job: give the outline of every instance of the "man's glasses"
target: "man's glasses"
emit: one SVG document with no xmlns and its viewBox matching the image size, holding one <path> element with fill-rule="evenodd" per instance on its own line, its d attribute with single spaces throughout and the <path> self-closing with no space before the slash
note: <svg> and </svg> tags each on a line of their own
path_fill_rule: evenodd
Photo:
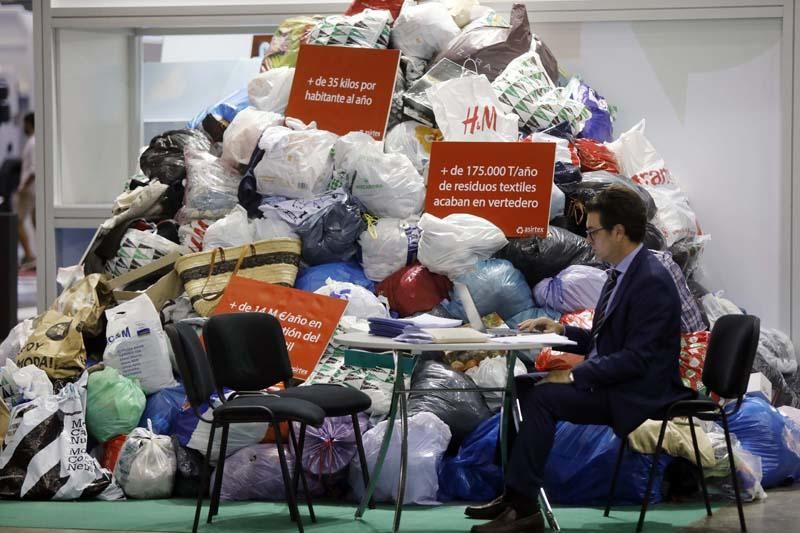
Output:
<svg viewBox="0 0 800 533">
<path fill-rule="evenodd" d="M 590 242 L 594 242 L 595 240 L 595 234 L 600 231 L 604 230 L 606 228 L 595 228 L 597 229 L 587 230 L 586 235 L 587 240 Z"/>
</svg>

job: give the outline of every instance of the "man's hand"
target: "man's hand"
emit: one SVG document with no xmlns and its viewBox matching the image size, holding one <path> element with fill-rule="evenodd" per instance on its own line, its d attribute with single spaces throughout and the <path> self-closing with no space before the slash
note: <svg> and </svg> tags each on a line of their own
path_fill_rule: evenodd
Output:
<svg viewBox="0 0 800 533">
<path fill-rule="evenodd" d="M 547 383 L 551 383 L 566 384 L 572 383 L 569 377 L 571 370 L 556 370 L 549 373 L 549 374 L 535 384 L 536 386 Z"/>
<path fill-rule="evenodd" d="M 520 323 L 518 329 L 521 331 L 535 331 L 545 333 L 555 333 L 559 335 L 563 335 L 565 330 L 564 326 L 553 320 L 548 318 L 538 318 L 536 319 L 532 319 L 526 320 Z"/>
</svg>

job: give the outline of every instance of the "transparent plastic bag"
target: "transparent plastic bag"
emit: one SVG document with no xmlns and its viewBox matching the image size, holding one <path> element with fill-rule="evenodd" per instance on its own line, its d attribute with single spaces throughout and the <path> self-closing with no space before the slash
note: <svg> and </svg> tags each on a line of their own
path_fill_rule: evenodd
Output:
<svg viewBox="0 0 800 533">
<path fill-rule="evenodd" d="M 456 282 L 464 284 L 468 290 L 481 317 L 496 312 L 502 319 L 507 319 L 534 306 L 531 289 L 522 273 L 513 266 L 509 261 L 500 259 L 489 259 L 479 261 L 469 270 L 452 279 Z M 450 291 L 450 304 L 444 306 L 449 313 L 465 321 L 469 319 L 454 291 Z"/>
<path fill-rule="evenodd" d="M 761 458 L 745 450 L 742 446 L 735 434 L 731 433 L 731 441 L 737 474 L 740 493 L 742 500 L 747 502 L 761 500 L 766 498 L 766 494 L 761 484 L 763 478 Z M 712 491 L 716 486 L 728 500 L 735 500 L 735 495 L 733 487 L 730 481 L 730 470 L 727 446 L 723 429 L 715 422 L 701 421 L 701 427 L 711 442 L 717 464 L 712 468 L 704 468 L 704 474 Z"/>
<path fill-rule="evenodd" d="M 432 272 L 452 277 L 458 276 L 473 267 L 479 260 L 489 258 L 508 243 L 502 231 L 492 223 L 482 218 L 467 214 L 453 214 L 441 219 L 427 213 L 420 218 L 419 226 L 422 232 L 418 248 L 418 261 Z"/>
<path fill-rule="evenodd" d="M 437 468 L 448 446 L 451 435 L 448 426 L 432 413 L 423 412 L 408 417 L 408 467 L 403 504 L 414 504 L 427 505 L 436 504 L 439 487 Z M 385 461 L 374 495 L 375 501 L 396 501 L 400 468 L 401 422 L 396 420 Z M 366 456 L 371 475 L 375 465 L 382 441 L 388 426 L 388 421 L 383 421 L 364 434 L 363 439 Z M 350 484 L 356 498 L 360 499 L 364 493 L 364 488 L 360 461 L 352 461 L 349 474 Z"/>
<path fill-rule="evenodd" d="M 184 198 L 184 205 L 178 216 L 179 218 L 190 212 L 201 212 L 210 217 L 217 216 L 222 216 L 231 210 L 238 202 L 238 187 L 241 177 L 238 171 L 225 161 L 207 152 L 187 149 L 185 153 L 186 169 L 186 186 Z"/>
<path fill-rule="evenodd" d="M 362 319 L 366 319 L 372 317 L 388 317 L 388 311 L 381 301 L 371 292 L 363 287 L 345 282 L 338 282 L 328 279 L 325 286 L 315 291 L 316 294 L 347 300 L 348 304 L 344 314 L 348 316 L 354 316 Z"/>
<path fill-rule="evenodd" d="M 246 210 L 238 204 L 226 216 L 210 225 L 205 232 L 203 240 L 203 250 L 208 250 L 218 248 L 225 248 L 243 245 L 254 242 L 253 228 L 250 224 Z"/>
<path fill-rule="evenodd" d="M 435 141 L 443 139 L 440 130 L 412 120 L 407 120 L 395 126 L 388 132 L 384 141 L 384 148 L 387 153 L 396 153 L 404 155 L 410 160 L 418 172 L 423 176 L 427 176 L 427 172 L 432 144 Z"/>
<path fill-rule="evenodd" d="M 448 11 L 446 6 L 437 2 L 428 2 L 421 4 L 406 2 L 393 26 L 391 36 L 391 47 L 402 51 L 403 55 L 425 59 L 431 59 L 445 49 L 449 42 L 459 34 L 460 30 Z"/>
<path fill-rule="evenodd" d="M 109 367 L 102 370 L 91 373 L 88 380 L 87 394 L 86 421 L 90 435 L 102 443 L 107 441 L 114 437 L 127 434 L 136 427 L 144 411 L 146 403 L 145 395 L 138 384 L 134 381 L 119 374 L 116 369 Z"/>
<path fill-rule="evenodd" d="M 154 434 L 151 425 L 148 429 L 138 428 L 132 431 L 124 444 L 114 471 L 115 476 L 126 495 L 132 498 L 143 499 L 169 498 L 172 494 L 177 467 L 177 461 L 175 451 L 170 437 Z"/>
</svg>

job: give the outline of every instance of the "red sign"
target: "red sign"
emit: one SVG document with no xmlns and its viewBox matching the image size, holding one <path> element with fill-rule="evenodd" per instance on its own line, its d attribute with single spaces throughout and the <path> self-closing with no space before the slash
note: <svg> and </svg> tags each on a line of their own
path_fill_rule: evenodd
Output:
<svg viewBox="0 0 800 533">
<path fill-rule="evenodd" d="M 457 213 L 472 214 L 487 219 L 503 230 L 506 236 L 543 236 L 547 234 L 551 193 L 553 185 L 556 145 L 551 143 L 482 142 L 433 142 L 429 168 L 425 211 L 439 217 Z"/>
<path fill-rule="evenodd" d="M 271 284 L 234 275 L 230 281 L 215 309 L 213 314 L 221 314 L 241 312 L 260 312 L 272 314 L 281 323 L 295 379 L 305 380 L 315 368 L 324 352 L 347 306 L 347 301 Z"/>
<path fill-rule="evenodd" d="M 293 83 L 285 116 L 300 119 L 305 122 L 316 121 L 319 128 L 343 135 L 353 131 L 360 131 L 368 134 L 377 140 L 383 139 L 387 125 L 400 55 L 400 51 L 336 46 L 302 45 L 299 52 Z"/>
</svg>

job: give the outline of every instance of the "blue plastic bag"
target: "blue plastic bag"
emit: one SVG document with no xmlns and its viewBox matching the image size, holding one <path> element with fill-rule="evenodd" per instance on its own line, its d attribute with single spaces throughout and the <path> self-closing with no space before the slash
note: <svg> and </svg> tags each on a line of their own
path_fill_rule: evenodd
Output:
<svg viewBox="0 0 800 533">
<path fill-rule="evenodd" d="M 483 422 L 465 438 L 456 456 L 444 457 L 438 468 L 439 486 L 439 500 L 489 501 L 497 497 L 503 491 L 503 475 L 501 467 L 495 461 L 500 425 L 500 413 Z"/>
<path fill-rule="evenodd" d="M 303 269 L 297 276 L 295 284 L 295 288 L 309 292 L 313 292 L 322 287 L 325 286 L 327 277 L 335 281 L 352 283 L 363 287 L 375 293 L 375 284 L 365 276 L 363 269 L 357 262 L 350 262 L 342 262 L 321 264 Z"/>
<path fill-rule="evenodd" d="M 495 312 L 505 320 L 534 306 L 531 289 L 522 273 L 514 267 L 510 261 L 492 258 L 480 261 L 469 271 L 457 277 L 452 281 L 463 283 L 467 287 L 481 317 Z M 442 304 L 451 315 L 467 321 L 468 318 L 460 302 L 455 297 L 454 289 L 450 291 L 450 300 Z"/>
<path fill-rule="evenodd" d="M 186 394 L 183 385 L 177 385 L 179 386 L 163 389 L 147 397 L 146 406 L 139 423 L 139 427 L 147 427 L 148 418 L 152 423 L 152 428 L 153 432 L 159 435 L 171 435 L 174 431 L 176 419 L 186 401 Z"/>
<path fill-rule="evenodd" d="M 592 115 L 590 119 L 586 121 L 583 130 L 580 132 L 579 137 L 588 138 L 600 142 L 611 142 L 613 139 L 613 128 L 611 116 L 607 101 L 593 89 L 581 80 L 573 79 L 568 86 L 571 90 L 570 98 L 582 103 L 590 110 Z"/>
<path fill-rule="evenodd" d="M 228 122 L 232 121 L 238 113 L 249 106 L 249 98 L 247 88 L 245 87 L 234 92 L 212 106 L 200 112 L 187 124 L 187 128 L 196 129 L 200 128 L 206 115 L 211 114 Z"/>
<path fill-rule="evenodd" d="M 559 422 L 553 446 L 545 471 L 545 487 L 548 497 L 555 503 L 573 505 L 604 505 L 607 500 L 620 443 L 619 439 L 608 426 L 582 425 Z M 627 448 L 620 471 L 614 499 L 615 504 L 640 504 L 644 497 L 653 456 L 640 454 Z M 649 503 L 657 503 L 662 500 L 661 481 L 666 467 L 674 458 L 661 454 Z"/>
<path fill-rule="evenodd" d="M 746 395 L 739 412 L 729 417 L 729 431 L 735 434 L 745 450 L 761 458 L 763 475 L 762 486 L 766 489 L 790 483 L 800 477 L 800 428 L 768 403 L 760 393 Z"/>
</svg>

